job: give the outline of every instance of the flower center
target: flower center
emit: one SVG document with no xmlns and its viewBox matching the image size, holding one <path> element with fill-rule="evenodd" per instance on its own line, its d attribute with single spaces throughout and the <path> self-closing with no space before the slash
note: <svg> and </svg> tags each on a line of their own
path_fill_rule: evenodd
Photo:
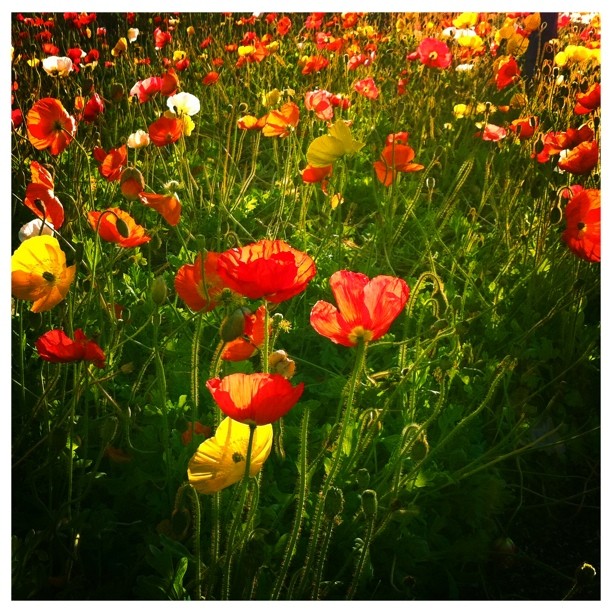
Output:
<svg viewBox="0 0 612 612">
<path fill-rule="evenodd" d="M 47 282 L 52 283 L 56 281 L 54 274 L 50 272 L 46 271 L 44 271 L 42 275 L 42 276 Z"/>
<path fill-rule="evenodd" d="M 438 57 L 438 53 L 435 51 L 433 51 L 429 53 L 429 56 L 428 56 L 431 61 L 435 61 Z"/>
<path fill-rule="evenodd" d="M 585 229 L 586 229 L 586 224 L 583 222 L 578 222 L 577 227 L 578 230 L 581 231 Z"/>
<path fill-rule="evenodd" d="M 365 343 L 369 342 L 373 336 L 373 332 L 364 328 L 363 326 L 356 326 L 350 333 L 348 337 L 351 342 L 357 344 L 358 338 L 362 338 Z"/>
<path fill-rule="evenodd" d="M 232 460 L 236 463 L 240 463 L 238 462 L 244 461 L 244 459 L 243 455 L 238 452 L 237 452 L 232 455 Z"/>
</svg>

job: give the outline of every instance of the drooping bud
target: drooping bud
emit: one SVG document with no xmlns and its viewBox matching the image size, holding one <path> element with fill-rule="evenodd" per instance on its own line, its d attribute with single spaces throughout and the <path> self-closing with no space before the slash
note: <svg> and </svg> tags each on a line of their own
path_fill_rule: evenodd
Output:
<svg viewBox="0 0 612 612">
<path fill-rule="evenodd" d="M 270 372 L 280 374 L 289 380 L 295 373 L 296 366 L 294 361 L 290 359 L 284 350 L 277 350 L 269 355 L 269 364 Z"/>
<path fill-rule="evenodd" d="M 324 513 L 328 518 L 333 519 L 342 512 L 344 505 L 344 499 L 342 490 L 336 487 L 331 487 L 326 496 L 324 506 Z"/>
<path fill-rule="evenodd" d="M 377 495 L 374 490 L 368 489 L 363 492 L 361 496 L 361 501 L 362 509 L 366 518 L 372 519 L 376 516 L 377 510 Z"/>
<path fill-rule="evenodd" d="M 166 301 L 167 297 L 167 286 L 165 281 L 163 277 L 159 276 L 154 279 L 154 280 L 151 286 L 151 298 L 156 305 L 160 306 Z"/>
<path fill-rule="evenodd" d="M 249 316 L 251 313 L 247 308 L 241 307 L 235 310 L 230 315 L 226 316 L 221 325 L 220 330 L 221 339 L 225 342 L 230 342 L 242 336 L 245 331 L 245 317 Z"/>
</svg>

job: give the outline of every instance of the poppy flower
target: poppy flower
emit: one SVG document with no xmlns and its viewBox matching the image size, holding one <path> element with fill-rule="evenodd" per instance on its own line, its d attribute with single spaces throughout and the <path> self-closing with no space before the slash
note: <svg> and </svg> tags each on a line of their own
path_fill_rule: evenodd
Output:
<svg viewBox="0 0 612 612">
<path fill-rule="evenodd" d="M 189 423 L 185 431 L 181 435 L 181 441 L 184 446 L 188 446 L 191 442 L 194 434 L 199 436 L 203 436 L 207 438 L 211 436 L 212 432 L 211 428 L 206 425 L 202 425 L 199 421 L 195 421 Z"/>
<path fill-rule="evenodd" d="M 127 147 L 136 149 L 141 148 L 150 145 L 150 138 L 148 133 L 140 129 L 130 135 L 127 140 Z"/>
<path fill-rule="evenodd" d="M 311 325 L 318 333 L 343 346 L 355 346 L 361 337 L 365 343 L 376 340 L 385 334 L 404 307 L 408 299 L 410 291 L 404 279 L 381 275 L 371 279 L 361 273 L 341 270 L 330 276 L 330 286 L 338 307 L 324 301 L 318 301 L 312 308 L 310 318 Z"/>
<path fill-rule="evenodd" d="M 329 121 L 333 119 L 334 113 L 334 108 L 331 102 L 331 94 L 324 90 L 314 90 L 306 93 L 304 102 L 307 110 L 314 111 L 317 117 L 318 118 L 325 121 Z"/>
<path fill-rule="evenodd" d="M 88 220 L 93 230 L 97 232 L 103 240 L 115 243 L 124 248 L 129 248 L 141 245 L 150 241 L 151 237 L 146 234 L 145 228 L 137 224 L 135 220 L 126 212 L 118 208 L 114 207 L 103 211 L 95 211 L 88 213 Z"/>
<path fill-rule="evenodd" d="M 167 105 L 169 109 L 179 116 L 184 115 L 192 116 L 196 114 L 200 111 L 200 100 L 195 96 L 186 92 L 180 92 L 167 98 Z"/>
<path fill-rule="evenodd" d="M 162 75 L 161 80 L 161 84 L 160 93 L 165 96 L 170 96 L 175 94 L 178 88 L 179 84 L 179 80 L 178 76 L 173 68 L 168 68 L 168 70 Z"/>
<path fill-rule="evenodd" d="M 151 77 L 137 82 L 131 89 L 129 93 L 130 97 L 136 96 L 140 104 L 147 102 L 155 93 L 159 93 L 162 89 L 163 81 L 162 77 Z"/>
<path fill-rule="evenodd" d="M 120 189 L 122 193 L 128 200 L 133 201 L 137 200 L 139 198 L 139 194 L 144 191 L 145 185 L 143 174 L 137 169 L 132 167 L 128 167 L 122 170 L 119 180 L 120 182 Z"/>
<path fill-rule="evenodd" d="M 154 30 L 153 34 L 155 46 L 155 49 L 158 50 L 163 49 L 166 45 L 170 43 L 172 39 L 172 35 L 166 31 L 162 31 L 159 27 Z"/>
<path fill-rule="evenodd" d="M 372 77 L 368 77 L 358 81 L 354 85 L 354 90 L 365 97 L 369 99 L 377 99 L 379 96 L 379 91 Z"/>
<path fill-rule="evenodd" d="M 120 57 L 127 51 L 128 47 L 128 43 L 126 37 L 121 37 L 117 42 L 113 49 L 111 51 L 111 55 L 114 57 Z"/>
<path fill-rule="evenodd" d="M 54 194 L 54 184 L 51 175 L 42 165 L 33 160 L 30 165 L 32 180 L 27 186 L 23 204 L 28 207 L 37 217 L 51 223 L 54 228 L 60 228 L 64 221 L 64 210 L 61 203 Z"/>
<path fill-rule="evenodd" d="M 266 119 L 267 119 L 267 114 L 261 119 L 255 116 L 251 115 L 245 115 L 237 120 L 237 127 L 242 130 L 258 130 L 262 129 Z"/>
<path fill-rule="evenodd" d="M 55 237 L 46 235 L 39 235 L 24 241 L 13 254 L 11 260 L 12 294 L 19 299 L 33 301 L 31 312 L 43 312 L 51 309 L 65 298 L 74 279 L 76 271 L 76 265 L 66 267 L 66 257 Z"/>
<path fill-rule="evenodd" d="M 520 140 L 525 140 L 531 138 L 535 132 L 539 122 L 537 117 L 531 116 L 532 117 L 520 118 L 512 121 L 509 127 L 510 130 L 515 133 Z"/>
<path fill-rule="evenodd" d="M 243 317 L 243 331 L 240 337 L 234 339 L 226 343 L 221 355 L 221 359 L 228 361 L 241 361 L 251 358 L 264 343 L 265 335 L 265 306 L 260 306 L 255 313 L 246 313 L 242 312 L 238 315 Z"/>
<path fill-rule="evenodd" d="M 155 210 L 160 213 L 167 223 L 172 226 L 176 226 L 180 220 L 181 212 L 181 203 L 176 193 L 169 195 L 142 192 L 137 196 L 142 204 Z"/>
<path fill-rule="evenodd" d="M 44 221 L 41 219 L 37 218 L 28 222 L 21 227 L 18 233 L 18 237 L 20 242 L 27 240 L 35 236 L 44 235 L 52 236 L 55 234 L 53 224 Z"/>
<path fill-rule="evenodd" d="M 47 74 L 54 77 L 64 77 L 68 76 L 70 72 L 74 70 L 72 58 L 68 57 L 59 57 L 54 55 L 44 58 L 42 61 L 42 67 Z"/>
<path fill-rule="evenodd" d="M 333 165 L 329 165 L 320 167 L 314 167 L 309 164 L 301 172 L 303 182 L 308 183 L 317 183 L 322 182 L 332 174 L 333 169 Z"/>
<path fill-rule="evenodd" d="M 105 106 L 103 101 L 99 94 L 94 93 L 90 99 L 89 99 L 84 108 L 83 118 L 87 124 L 95 121 L 101 113 L 103 113 L 105 109 Z"/>
<path fill-rule="evenodd" d="M 507 131 L 503 127 L 492 124 L 486 123 L 481 131 L 476 133 L 474 137 L 480 138 L 485 141 L 491 141 L 496 142 L 501 140 L 506 137 Z"/>
<path fill-rule="evenodd" d="M 291 28 L 292 24 L 290 17 L 284 16 L 278 20 L 277 25 L 276 23 L 277 33 L 281 36 L 285 36 Z"/>
<path fill-rule="evenodd" d="M 210 72 L 206 74 L 204 78 L 202 79 L 202 83 L 206 86 L 210 86 L 214 84 L 218 81 L 219 77 L 219 73 L 215 71 L 210 71 Z"/>
<path fill-rule="evenodd" d="M 127 163 L 127 148 L 125 144 L 120 147 L 111 149 L 108 153 L 100 147 L 94 147 L 93 152 L 93 156 L 99 163 L 98 167 L 100 174 L 110 182 L 119 180 L 124 168 Z"/>
<path fill-rule="evenodd" d="M 542 137 L 543 148 L 539 153 L 531 155 L 541 163 L 546 163 L 551 156 L 560 154 L 562 150 L 572 149 L 581 143 L 592 141 L 594 137 L 594 133 L 592 129 L 586 125 L 577 129 L 570 128 L 564 132 L 549 132 Z"/>
<path fill-rule="evenodd" d="M 566 228 L 561 237 L 577 256 L 590 262 L 601 262 L 601 212 L 600 203 L 601 197 L 599 189 L 584 189 L 574 196 L 567 205 L 564 213 L 566 221 Z"/>
<path fill-rule="evenodd" d="M 269 240 L 265 239 L 239 248 L 234 248 L 219 254 L 218 273 L 228 287 L 237 293 L 252 299 L 263 298 L 273 303 L 280 303 L 302 292 L 316 273 L 315 263 L 309 255 L 293 248 L 283 240 Z"/>
<path fill-rule="evenodd" d="M 521 72 L 516 60 L 512 55 L 501 59 L 498 65 L 495 80 L 497 89 L 501 90 L 514 83 L 519 79 Z"/>
<path fill-rule="evenodd" d="M 40 357 L 44 360 L 54 363 L 67 363 L 81 361 L 87 361 L 93 363 L 97 368 L 105 368 L 105 356 L 104 352 L 98 344 L 91 340 L 89 340 L 81 329 L 77 329 L 74 334 L 74 340 L 69 338 L 64 331 L 58 329 L 49 331 L 40 336 L 35 343 L 35 345 Z"/>
<path fill-rule="evenodd" d="M 417 56 L 421 63 L 431 68 L 445 69 L 449 66 L 452 60 L 452 54 L 446 43 L 437 39 L 429 37 L 422 40 L 416 51 Z"/>
<path fill-rule="evenodd" d="M 600 83 L 595 83 L 583 94 L 579 94 L 575 97 L 577 102 L 574 108 L 574 114 L 587 114 L 600 107 L 601 101 L 601 88 Z"/>
<path fill-rule="evenodd" d="M 217 261 L 220 254 L 209 251 L 205 254 L 198 254 L 193 264 L 184 264 L 177 272 L 174 283 L 175 289 L 180 298 L 194 311 L 212 311 L 217 305 L 222 293 L 226 286 L 217 271 Z"/>
<path fill-rule="evenodd" d="M 299 61 L 303 65 L 301 73 L 305 75 L 320 71 L 327 67 L 329 63 L 329 60 L 322 56 L 306 56 Z"/>
<path fill-rule="evenodd" d="M 329 129 L 329 133 L 325 135 L 318 137 L 309 145 L 306 155 L 309 166 L 316 168 L 326 167 L 345 155 L 351 155 L 359 151 L 365 144 L 354 140 L 348 125 L 343 120 L 339 119 Z"/>
<path fill-rule="evenodd" d="M 162 116 L 151 124 L 149 127 L 149 135 L 151 140 L 156 146 L 161 147 L 175 142 L 179 140 L 183 133 L 184 127 L 183 121 L 177 117 L 171 117 Z"/>
<path fill-rule="evenodd" d="M 416 172 L 424 169 L 423 165 L 416 163 L 411 163 L 415 156 L 415 152 L 410 146 L 403 144 L 388 144 L 383 150 L 381 154 L 381 159 L 373 164 L 378 180 L 386 186 L 390 186 L 396 178 L 398 172 Z"/>
<path fill-rule="evenodd" d="M 590 173 L 597 165 L 599 157 L 599 148 L 598 141 L 594 141 L 582 142 L 577 146 L 568 151 L 564 158 L 559 160 L 557 167 L 561 170 L 575 174 L 582 175 Z"/>
<path fill-rule="evenodd" d="M 241 480 L 244 476 L 250 433 L 250 427 L 226 417 L 222 420 L 213 437 L 208 439 L 201 443 L 189 462 L 187 473 L 189 483 L 201 494 L 213 494 Z M 266 425 L 262 427 L 257 427 L 253 435 L 250 462 L 249 476 L 254 477 L 259 473 L 271 450 L 273 438 L 273 425 Z"/>
<path fill-rule="evenodd" d="M 55 156 L 61 154 L 71 142 L 76 131 L 76 120 L 65 109 L 59 100 L 52 98 L 44 98 L 35 102 L 27 115 L 26 124 L 28 137 L 32 145 L 39 150 L 48 149 L 51 154 Z"/>
<path fill-rule="evenodd" d="M 220 409 L 228 416 L 238 422 L 260 426 L 269 424 L 281 418 L 295 405 L 303 393 L 304 382 L 294 387 L 287 379 L 278 374 L 251 373 L 253 374 L 235 373 L 221 378 L 208 379 L 206 385 Z"/>
<path fill-rule="evenodd" d="M 279 137 L 283 138 L 289 135 L 299 122 L 299 108 L 294 102 L 287 102 L 280 107 L 280 109 L 271 111 L 267 114 L 262 129 L 262 134 L 267 137 Z"/>
<path fill-rule="evenodd" d="M 23 115 L 21 109 L 13 109 L 11 112 L 11 118 L 12 128 L 15 129 L 19 127 L 23 122 Z"/>
</svg>

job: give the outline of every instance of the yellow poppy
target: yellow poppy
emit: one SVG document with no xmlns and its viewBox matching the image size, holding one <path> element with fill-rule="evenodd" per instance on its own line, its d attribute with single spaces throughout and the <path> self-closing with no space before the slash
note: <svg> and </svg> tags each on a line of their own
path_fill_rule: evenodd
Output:
<svg viewBox="0 0 612 612">
<path fill-rule="evenodd" d="M 31 238 L 22 243 L 14 253 L 11 260 L 12 282 L 12 293 L 16 298 L 34 301 L 31 310 L 35 312 L 43 312 L 51 309 L 65 298 L 74 279 L 77 265 L 66 266 L 66 256 L 60 248 L 58 240 L 54 236 L 40 235 Z"/>
<path fill-rule="evenodd" d="M 354 140 L 349 128 L 343 120 L 339 120 L 330 127 L 328 134 L 316 138 L 309 146 L 306 155 L 309 166 L 320 168 L 333 164 L 336 160 L 345 155 L 350 155 L 360 150 L 365 144 Z"/>
<path fill-rule="evenodd" d="M 190 460 L 187 473 L 189 481 L 198 492 L 206 494 L 215 493 L 241 480 L 244 475 L 246 456 L 250 431 L 249 426 L 226 417 L 220 424 L 216 431 L 215 436 L 204 441 L 198 448 Z M 273 436 L 273 429 L 271 424 L 256 427 L 254 435 L 251 455 L 250 476 L 258 474 L 271 451 Z"/>
</svg>

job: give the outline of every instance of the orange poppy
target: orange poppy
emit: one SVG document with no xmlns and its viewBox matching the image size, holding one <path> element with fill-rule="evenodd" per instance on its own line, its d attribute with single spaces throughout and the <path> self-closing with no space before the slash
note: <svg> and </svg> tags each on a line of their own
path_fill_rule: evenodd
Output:
<svg viewBox="0 0 612 612">
<path fill-rule="evenodd" d="M 518 81 L 520 77 L 521 71 L 516 60 L 513 56 L 508 56 L 508 57 L 500 59 L 495 78 L 497 89 L 500 90 Z"/>
<path fill-rule="evenodd" d="M 194 311 L 212 311 L 217 305 L 222 293 L 226 286 L 217 271 L 217 261 L 220 254 L 209 251 L 205 254 L 198 254 L 193 264 L 184 264 L 177 272 L 174 283 L 175 289 L 181 299 Z"/>
<path fill-rule="evenodd" d="M 296 404 L 303 392 L 304 386 L 303 382 L 294 387 L 288 380 L 279 374 L 251 373 L 253 374 L 235 373 L 221 378 L 215 378 L 207 381 L 206 385 L 222 412 L 234 420 L 246 424 L 259 426 L 269 424 L 281 418 Z"/>
<path fill-rule="evenodd" d="M 98 167 L 100 174 L 110 182 L 119 180 L 125 165 L 127 164 L 127 146 L 123 145 L 119 148 L 113 148 L 107 153 L 100 147 L 94 147 L 93 152 L 93 156 L 99 163 Z"/>
<path fill-rule="evenodd" d="M 391 185 L 395 179 L 398 172 L 416 172 L 424 169 L 423 165 L 416 163 L 411 163 L 415 155 L 414 151 L 410 146 L 401 144 L 386 145 L 381 154 L 381 159 L 373 164 L 378 180 L 386 186 Z"/>
<path fill-rule="evenodd" d="M 176 194 L 167 195 L 142 192 L 138 196 L 142 204 L 151 208 L 160 213 L 167 223 L 172 226 L 176 226 L 180 220 L 181 212 L 181 204 Z"/>
<path fill-rule="evenodd" d="M 360 338 L 365 342 L 377 340 L 385 334 L 404 307 L 408 299 L 410 291 L 404 279 L 381 275 L 371 279 L 363 274 L 340 269 L 330 277 L 330 286 L 338 307 L 324 301 L 318 301 L 311 310 L 310 321 L 312 326 L 318 333 L 343 346 L 355 346 Z"/>
<path fill-rule="evenodd" d="M 324 182 L 326 178 L 332 174 L 333 169 L 333 165 L 329 165 L 321 167 L 315 167 L 308 164 L 301 172 L 302 180 L 306 183 L 315 183 Z"/>
<path fill-rule="evenodd" d="M 174 95 L 177 91 L 179 85 L 179 81 L 178 76 L 173 68 L 169 68 L 166 72 L 162 77 L 161 88 L 161 94 L 168 97 Z"/>
<path fill-rule="evenodd" d="M 583 94 L 579 94 L 575 97 L 577 102 L 574 108 L 574 114 L 587 114 L 600 107 L 601 103 L 601 88 L 600 83 L 595 83 Z"/>
<path fill-rule="evenodd" d="M 599 155 L 599 146 L 597 141 L 591 141 L 587 142 L 583 142 L 569 151 L 563 159 L 560 159 L 557 165 L 559 169 L 575 174 L 581 175 L 588 174 L 597 166 Z"/>
<path fill-rule="evenodd" d="M 561 237 L 577 256 L 590 262 L 601 262 L 601 197 L 599 189 L 584 189 L 574 196 L 565 208 L 566 228 Z"/>
<path fill-rule="evenodd" d="M 241 313 L 244 318 L 244 323 L 243 332 L 241 336 L 226 343 L 221 355 L 222 359 L 228 361 L 241 361 L 251 358 L 264 343 L 265 335 L 265 306 L 260 306 L 254 314 L 249 313 L 247 314 Z"/>
<path fill-rule="evenodd" d="M 287 137 L 297 125 L 299 121 L 299 108 L 294 102 L 288 102 L 282 105 L 280 109 L 271 111 L 267 114 L 262 129 L 262 135 L 269 137 Z"/>
<path fill-rule="evenodd" d="M 97 232 L 103 240 L 115 243 L 124 248 L 136 247 L 150 241 L 151 237 L 146 234 L 145 228 L 137 224 L 135 220 L 127 213 L 118 208 L 114 207 L 103 211 L 95 211 L 88 213 L 88 220 L 93 230 Z"/>
<path fill-rule="evenodd" d="M 293 248 L 283 240 L 262 240 L 242 247 L 231 249 L 220 254 L 218 261 L 218 274 L 229 288 L 238 293 L 251 299 L 263 298 L 274 303 L 280 303 L 302 292 L 316 273 L 315 263 L 309 255 Z"/>
<path fill-rule="evenodd" d="M 40 164 L 33 160 L 30 165 L 32 180 L 27 186 L 23 204 L 28 207 L 36 216 L 52 224 L 55 229 L 60 228 L 64 221 L 64 210 L 62 204 L 54 194 L 54 183 L 50 173 Z"/>
<path fill-rule="evenodd" d="M 257 130 L 262 129 L 265 122 L 267 118 L 267 115 L 261 118 L 258 118 L 252 115 L 247 115 L 242 117 L 237 120 L 237 125 L 239 129 L 246 130 Z"/>
<path fill-rule="evenodd" d="M 179 140 L 183 133 L 183 121 L 177 117 L 171 117 L 162 116 L 151 124 L 149 127 L 149 135 L 152 142 L 156 145 L 160 147 L 173 143 Z"/>
<path fill-rule="evenodd" d="M 123 169 L 120 176 L 120 189 L 122 193 L 128 200 L 133 201 L 139 199 L 139 194 L 145 189 L 145 183 L 143 175 L 138 169 L 132 167 L 128 167 Z"/>
<path fill-rule="evenodd" d="M 60 155 L 71 142 L 76 131 L 76 120 L 65 109 L 59 100 L 52 98 L 44 98 L 34 103 L 27 115 L 26 124 L 28 137 L 32 145 L 39 150 L 48 149 L 51 155 Z"/>
</svg>

